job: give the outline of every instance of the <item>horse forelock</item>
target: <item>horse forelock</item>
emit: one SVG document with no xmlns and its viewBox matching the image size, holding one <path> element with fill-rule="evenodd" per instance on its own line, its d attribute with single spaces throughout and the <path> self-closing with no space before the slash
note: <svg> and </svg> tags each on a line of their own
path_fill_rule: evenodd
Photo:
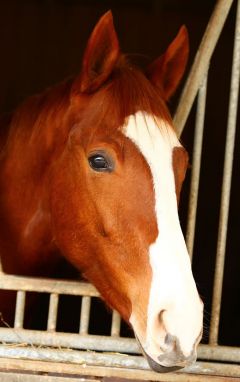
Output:
<svg viewBox="0 0 240 382">
<path fill-rule="evenodd" d="M 112 130 L 115 130 L 125 124 L 126 118 L 137 113 L 139 111 L 147 112 L 146 113 L 160 118 L 166 121 L 171 125 L 171 118 L 165 103 L 161 95 L 161 91 L 152 85 L 143 72 L 129 62 L 126 56 L 122 55 L 119 60 L 113 72 L 106 83 L 96 92 L 83 97 L 86 107 L 81 113 L 78 113 L 79 101 L 75 110 L 77 123 L 80 124 L 82 129 L 87 129 L 89 134 L 97 134 L 105 129 L 110 134 Z"/>
</svg>

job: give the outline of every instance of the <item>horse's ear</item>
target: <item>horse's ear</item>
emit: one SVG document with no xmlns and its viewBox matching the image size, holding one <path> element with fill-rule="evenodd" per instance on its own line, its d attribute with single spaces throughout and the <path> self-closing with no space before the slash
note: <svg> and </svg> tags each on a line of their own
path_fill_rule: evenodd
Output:
<svg viewBox="0 0 240 382">
<path fill-rule="evenodd" d="M 186 27 L 182 26 L 179 31 L 177 35 L 167 49 L 165 53 L 153 62 L 147 69 L 146 73 L 151 82 L 156 86 L 160 88 L 166 101 L 173 95 L 184 73 L 186 66 L 188 58 L 189 52 L 189 44 L 188 33 Z"/>
<path fill-rule="evenodd" d="M 100 19 L 96 25 L 88 41 L 86 49 L 83 58 L 82 70 L 79 78 L 74 85 L 75 91 L 77 84 L 79 92 L 86 93 L 91 93 L 98 89 L 107 79 L 110 75 L 119 57 L 119 45 L 117 36 L 114 28 L 112 15 L 111 11 L 107 11 Z"/>
</svg>

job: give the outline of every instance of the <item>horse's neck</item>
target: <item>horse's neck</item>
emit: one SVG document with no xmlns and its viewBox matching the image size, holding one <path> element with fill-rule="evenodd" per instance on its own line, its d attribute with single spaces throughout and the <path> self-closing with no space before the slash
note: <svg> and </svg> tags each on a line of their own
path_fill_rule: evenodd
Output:
<svg viewBox="0 0 240 382">
<path fill-rule="evenodd" d="M 49 101 L 41 96 L 32 98 L 13 115 L 7 139 L 4 135 L 2 142 L 7 141 L 1 152 L 0 173 L 0 185 L 1 189 L 0 202 L 0 248 L 3 266 L 7 272 L 31 274 L 41 273 L 40 268 L 49 261 L 49 253 L 51 253 L 50 261 L 54 262 L 58 255 L 51 232 L 50 215 L 48 201 L 48 189 L 50 164 L 53 160 L 56 131 L 51 130 L 59 128 L 54 123 L 54 110 L 46 108 L 46 113 L 42 111 L 41 104 Z M 61 141 L 60 137 L 61 131 L 58 131 L 58 141 Z M 60 119 L 64 115 L 57 115 Z"/>
</svg>

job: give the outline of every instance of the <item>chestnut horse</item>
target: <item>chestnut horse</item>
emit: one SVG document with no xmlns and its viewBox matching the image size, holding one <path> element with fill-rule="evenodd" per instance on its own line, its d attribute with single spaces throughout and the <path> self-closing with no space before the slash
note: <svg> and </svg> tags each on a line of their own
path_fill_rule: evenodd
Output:
<svg viewBox="0 0 240 382">
<path fill-rule="evenodd" d="M 152 63 L 144 73 L 129 62 L 128 58 L 120 52 L 111 12 L 107 12 L 97 24 L 90 37 L 84 55 L 81 73 L 75 78 L 64 82 L 39 95 L 30 98 L 15 111 L 6 122 L 1 134 L 2 146 L 0 170 L 1 194 L 1 214 L 0 247 L 4 272 L 24 275 L 49 276 L 62 255 L 97 288 L 108 305 L 116 309 L 131 326 L 152 368 L 158 371 L 170 371 L 190 364 L 196 360 L 196 348 L 201 338 L 203 309 L 192 274 L 189 258 L 179 221 L 177 204 L 188 161 L 188 155 L 176 136 L 166 103 L 174 92 L 184 72 L 188 54 L 188 38 L 186 28 L 182 27 L 177 36 L 163 55 Z M 1 299 L 1 311 L 8 305 Z"/>
</svg>

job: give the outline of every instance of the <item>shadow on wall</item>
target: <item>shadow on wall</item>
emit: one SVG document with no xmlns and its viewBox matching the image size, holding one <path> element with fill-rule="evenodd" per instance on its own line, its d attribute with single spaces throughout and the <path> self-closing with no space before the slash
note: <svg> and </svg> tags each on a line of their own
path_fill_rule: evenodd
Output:
<svg viewBox="0 0 240 382">
<path fill-rule="evenodd" d="M 192 61 L 213 8 L 215 1 L 204 0 L 200 2 L 193 2 L 189 0 L 135 0 L 118 2 L 111 0 L 107 1 L 47 0 L 40 2 L 36 0 L 26 1 L 2 0 L 0 6 L 1 50 L 1 60 L 0 81 L 1 85 L 0 102 L 1 112 L 8 112 L 29 95 L 33 94 L 79 71 L 82 53 L 89 34 L 98 18 L 108 9 L 112 9 L 123 52 L 136 54 L 136 59 L 142 66 L 161 53 L 176 34 L 181 25 L 185 24 L 189 30 L 191 50 L 190 61 Z M 213 58 L 210 70 L 201 178 L 193 268 L 196 280 L 208 312 L 211 308 L 212 288 L 216 247 L 222 171 L 226 127 L 234 22 L 234 8 L 231 12 Z M 228 345 L 240 345 L 239 323 L 240 319 L 240 307 L 237 301 L 240 291 L 240 284 L 239 280 L 240 268 L 239 254 L 240 250 L 240 242 L 238 238 L 240 230 L 240 215 L 238 197 L 238 184 L 240 135 L 238 131 L 236 144 L 227 249 L 220 334 L 220 343 Z M 194 107 L 182 137 L 183 142 L 190 153 L 192 149 L 194 122 Z M 183 191 L 180 212 L 183 227 L 185 228 L 190 175 L 190 171 Z M 172 101 L 170 107 L 174 111 L 180 90 Z M 209 316 L 206 315 L 206 327 L 209 323 Z M 206 341 L 208 337 L 207 330 L 205 336 Z"/>
</svg>

